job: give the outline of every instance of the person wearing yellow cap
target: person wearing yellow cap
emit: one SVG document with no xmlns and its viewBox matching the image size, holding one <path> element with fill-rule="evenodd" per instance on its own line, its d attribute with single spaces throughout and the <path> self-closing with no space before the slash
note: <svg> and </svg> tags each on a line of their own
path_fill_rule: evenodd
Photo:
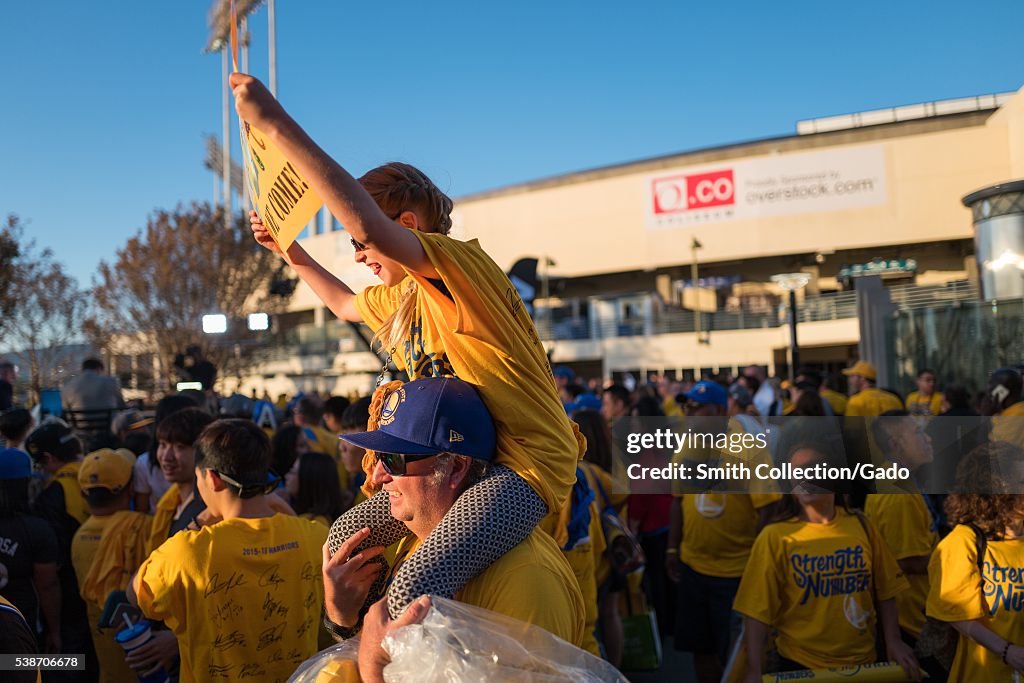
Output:
<svg viewBox="0 0 1024 683">
<path fill-rule="evenodd" d="M 132 479 L 135 455 L 126 449 L 100 449 L 87 455 L 79 468 L 78 479 L 91 514 L 74 535 L 71 548 L 71 557 L 82 597 L 86 603 L 93 642 L 99 662 L 100 683 L 134 680 L 136 675 L 126 662 L 124 650 L 114 640 L 114 628 L 102 631 L 97 627 L 108 595 L 112 592 L 126 589 L 131 576 L 146 557 L 146 542 L 149 534 L 151 519 L 148 515 L 130 510 L 133 494 Z"/>
<path fill-rule="evenodd" d="M 867 361 L 859 360 L 853 366 L 842 371 L 849 379 L 851 397 L 848 403 L 845 415 L 849 417 L 874 417 L 891 410 L 903 410 L 903 405 L 900 399 L 895 395 L 876 387 L 877 372 L 875 366 Z"/>
</svg>

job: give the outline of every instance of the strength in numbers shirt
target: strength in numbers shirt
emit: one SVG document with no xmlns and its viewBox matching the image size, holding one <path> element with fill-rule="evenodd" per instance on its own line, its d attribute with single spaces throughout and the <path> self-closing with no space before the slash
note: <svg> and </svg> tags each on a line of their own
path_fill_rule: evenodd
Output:
<svg viewBox="0 0 1024 683">
<path fill-rule="evenodd" d="M 978 620 L 1000 637 L 1018 645 L 1024 644 L 1024 540 L 988 541 L 983 564 L 983 577 L 979 575 L 974 532 L 968 527 L 959 524 L 938 544 L 929 564 L 930 588 L 926 607 L 928 616 L 946 622 Z M 948 679 L 951 683 L 978 681 L 1012 681 L 1012 670 L 1001 661 L 1000 653 L 994 653 L 971 639 L 960 636 Z"/>
<path fill-rule="evenodd" d="M 134 584 L 140 607 L 147 618 L 164 621 L 175 633 L 181 651 L 181 682 L 225 680 L 286 681 L 300 663 L 316 652 L 323 597 L 321 573 L 322 547 L 327 531 L 321 523 L 278 513 L 271 518 L 226 520 L 197 531 L 183 531 L 168 539 L 142 565 Z"/>
<path fill-rule="evenodd" d="M 780 654 L 809 668 L 823 668 L 871 663 L 876 661 L 874 592 L 879 600 L 891 599 L 909 586 L 891 553 L 870 521 L 864 520 L 871 537 L 856 516 L 837 506 L 835 518 L 824 524 L 809 523 L 796 518 L 767 525 L 756 538 L 734 604 L 734 610 L 778 629 L 777 645 Z"/>
<path fill-rule="evenodd" d="M 436 233 L 415 232 L 441 281 L 410 274 L 418 286 L 415 314 L 404 348 L 396 349 L 394 362 L 406 369 L 411 379 L 453 375 L 477 387 L 495 422 L 497 437 L 496 462 L 512 469 L 541 496 L 555 520 L 576 481 L 576 467 L 585 452 L 585 441 L 575 424 L 569 420 L 557 392 L 547 357 L 529 314 L 512 282 L 474 240 L 464 242 Z M 376 332 L 397 308 L 409 283 L 407 278 L 394 287 L 372 286 L 359 293 L 355 302 L 366 324 Z M 373 467 L 371 456 L 362 463 L 368 474 Z"/>
</svg>

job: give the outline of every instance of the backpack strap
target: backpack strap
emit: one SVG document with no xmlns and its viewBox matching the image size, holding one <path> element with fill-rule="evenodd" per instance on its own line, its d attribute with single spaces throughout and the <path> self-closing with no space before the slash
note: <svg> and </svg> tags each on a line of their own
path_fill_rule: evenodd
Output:
<svg viewBox="0 0 1024 683">
<path fill-rule="evenodd" d="M 963 524 L 974 531 L 976 550 L 976 562 L 981 577 L 984 582 L 983 571 L 984 560 L 987 548 L 987 538 L 983 530 L 973 523 Z"/>
</svg>

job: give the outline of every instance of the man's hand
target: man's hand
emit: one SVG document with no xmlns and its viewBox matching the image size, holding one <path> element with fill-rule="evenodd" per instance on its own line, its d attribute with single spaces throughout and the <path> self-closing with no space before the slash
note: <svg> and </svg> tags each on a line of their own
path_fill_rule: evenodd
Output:
<svg viewBox="0 0 1024 683">
<path fill-rule="evenodd" d="M 169 669 L 174 659 L 178 654 L 178 643 L 173 632 L 167 630 L 153 631 L 153 637 L 145 644 L 125 654 L 125 660 L 130 668 L 145 675 L 152 673 L 161 667 Z"/>
<path fill-rule="evenodd" d="M 287 114 L 280 104 L 260 81 L 247 74 L 236 72 L 230 75 L 229 84 L 235 98 L 236 111 L 243 120 L 268 134 L 276 124 L 288 118 Z"/>
<path fill-rule="evenodd" d="M 323 547 L 323 561 L 322 568 L 325 598 L 325 612 L 330 621 L 347 628 L 354 628 L 358 623 L 360 610 L 366 600 L 370 588 L 383 569 L 381 563 L 373 561 L 386 550 L 380 546 L 367 548 L 352 556 L 355 549 L 371 533 L 367 527 L 355 533 L 341 545 L 332 558 L 327 542 Z"/>
<path fill-rule="evenodd" d="M 404 626 L 421 622 L 428 612 L 430 605 L 430 596 L 421 596 L 407 607 L 405 611 L 399 618 L 392 621 L 389 617 L 386 598 L 381 599 L 372 606 L 364 619 L 364 625 L 360 635 L 360 643 L 358 659 L 360 677 L 363 683 L 379 683 L 383 681 L 382 670 L 391 661 L 381 646 L 384 637 Z"/>
</svg>

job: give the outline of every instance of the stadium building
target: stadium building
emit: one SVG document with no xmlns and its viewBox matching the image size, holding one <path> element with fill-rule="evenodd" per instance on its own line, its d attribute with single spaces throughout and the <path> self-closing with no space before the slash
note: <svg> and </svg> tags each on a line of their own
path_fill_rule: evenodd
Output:
<svg viewBox="0 0 1024 683">
<path fill-rule="evenodd" d="M 758 363 L 781 375 L 788 367 L 787 293 L 771 280 L 773 275 L 805 272 L 807 283 L 797 294 L 801 362 L 833 372 L 860 355 L 864 315 L 858 316 L 857 282 L 878 276 L 896 312 L 979 303 L 979 273 L 971 211 L 961 200 L 976 189 L 1024 177 L 1024 91 L 911 105 L 797 122 L 793 135 L 696 150 L 557 176 L 456 198 L 453 237 L 476 238 L 501 267 L 513 272 L 524 299 L 533 298 L 534 315 L 553 361 L 569 365 L 588 378 L 665 373 L 684 379 Z M 381 362 L 366 351 L 367 332 L 335 320 L 306 286 L 298 285 L 289 312 L 275 322 L 290 333 L 277 358 L 241 388 L 291 393 L 312 388 L 340 393 L 365 392 Z M 355 289 L 377 283 L 368 269 L 354 263 L 347 234 L 323 211 L 302 242 L 311 255 Z"/>
</svg>

